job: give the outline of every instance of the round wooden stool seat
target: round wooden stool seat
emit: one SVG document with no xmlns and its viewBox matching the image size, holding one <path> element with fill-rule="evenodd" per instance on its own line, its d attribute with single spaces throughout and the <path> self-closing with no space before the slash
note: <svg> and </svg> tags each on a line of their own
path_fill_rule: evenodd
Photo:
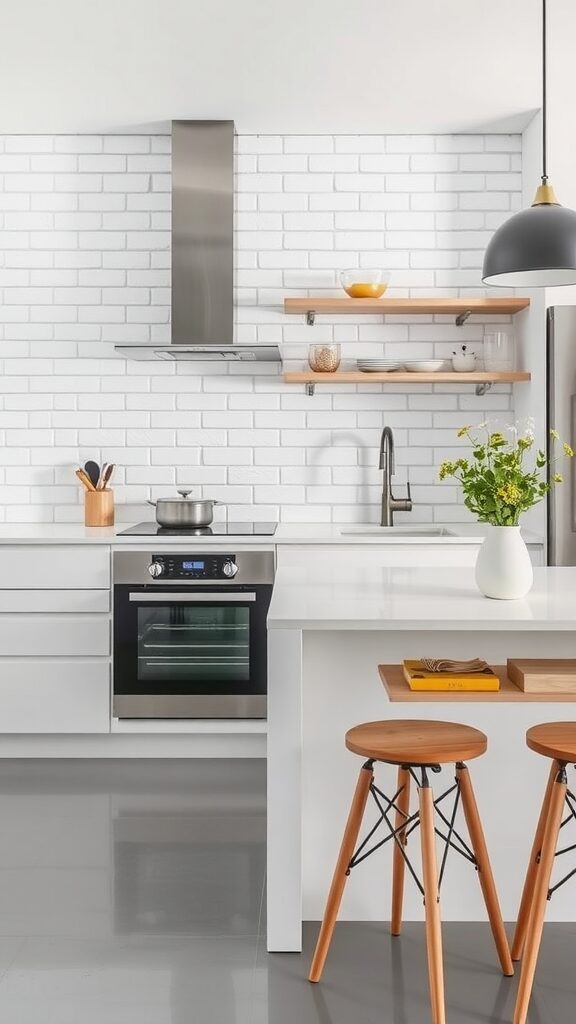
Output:
<svg viewBox="0 0 576 1024">
<path fill-rule="evenodd" d="M 540 724 L 532 727 L 527 731 L 526 738 L 527 746 L 536 752 L 550 758 L 567 762 L 576 762 L 576 722 L 555 722 Z"/>
<path fill-rule="evenodd" d="M 484 754 L 487 748 L 487 738 L 484 733 L 472 727 L 450 722 L 423 720 L 390 720 L 365 723 L 352 728 L 346 733 L 345 742 L 348 749 L 364 757 L 398 765 L 406 764 L 421 765 L 452 763 L 469 760 Z M 574 748 L 576 752 L 576 725 L 574 731 Z"/>
</svg>

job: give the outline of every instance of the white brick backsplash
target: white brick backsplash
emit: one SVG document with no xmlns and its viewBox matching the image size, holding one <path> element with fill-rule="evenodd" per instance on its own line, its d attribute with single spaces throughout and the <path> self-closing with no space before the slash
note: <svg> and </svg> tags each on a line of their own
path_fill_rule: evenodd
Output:
<svg viewBox="0 0 576 1024">
<path fill-rule="evenodd" d="M 115 342 L 160 342 L 169 340 L 170 296 L 171 142 L 170 135 L 115 135 L 96 136 L 6 136 L 0 139 L 0 210 L 3 214 L 2 323 L 0 397 L 0 519 L 7 521 L 82 521 L 82 495 L 72 475 L 73 464 L 90 456 L 117 462 L 118 521 L 130 520 L 130 501 L 142 518 L 145 499 L 181 483 L 222 498 L 226 505 L 218 514 L 232 518 L 280 518 L 288 522 L 342 523 L 379 518 L 378 448 L 382 427 L 388 423 L 395 431 L 398 483 L 401 487 L 411 466 L 416 521 L 453 521 L 466 517 L 455 488 L 437 481 L 438 462 L 459 450 L 454 431 L 462 422 L 511 415 L 511 390 L 504 386 L 479 399 L 470 387 L 322 386 L 314 397 L 281 382 L 274 369 L 125 361 L 113 351 Z M 322 316 L 313 328 L 281 311 L 285 294 L 340 294 L 338 274 L 345 266 L 381 267 L 391 271 L 390 295 L 453 294 L 458 288 L 479 290 L 482 254 L 494 228 L 521 204 L 521 143 L 517 135 L 408 136 L 362 135 L 330 136 L 240 135 L 236 140 L 236 341 L 286 344 L 286 354 L 302 365 L 310 341 L 340 341 L 345 361 L 372 354 L 448 357 L 458 343 L 482 347 L 483 323 L 455 327 L 452 320 Z"/>
<path fill-rule="evenodd" d="M 283 180 L 285 189 L 289 192 L 303 192 L 307 193 L 320 192 L 331 192 L 333 187 L 333 176 L 330 174 L 315 173 L 313 174 L 285 174 Z"/>
<path fill-rule="evenodd" d="M 410 157 L 402 155 L 381 154 L 373 155 L 360 156 L 360 171 L 372 173 L 382 173 L 407 172 L 410 168 Z"/>
<path fill-rule="evenodd" d="M 295 155 L 283 154 L 281 155 L 263 155 L 258 157 L 254 169 L 263 172 L 277 172 L 284 173 L 308 171 L 308 159 L 307 155 Z"/>
<path fill-rule="evenodd" d="M 522 177 L 520 173 L 504 173 L 500 174 L 488 174 L 485 176 L 486 188 L 489 190 L 515 192 L 520 194 L 522 186 Z"/>
<path fill-rule="evenodd" d="M 328 172 L 356 172 L 359 168 L 359 157 L 355 154 L 331 154 L 327 155 L 310 156 L 309 161 L 309 170 L 313 172 L 315 171 Z"/>
<path fill-rule="evenodd" d="M 306 135 L 304 136 L 287 136 L 284 140 L 284 151 L 287 153 L 302 153 L 306 154 L 327 153 L 333 152 L 334 148 L 334 140 L 332 136 L 327 135 L 317 136 Z"/>
</svg>

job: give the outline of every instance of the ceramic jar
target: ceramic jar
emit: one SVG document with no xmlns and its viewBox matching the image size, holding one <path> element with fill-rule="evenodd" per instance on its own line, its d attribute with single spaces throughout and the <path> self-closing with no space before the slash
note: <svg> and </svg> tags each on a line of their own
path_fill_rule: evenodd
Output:
<svg viewBox="0 0 576 1024">
<path fill-rule="evenodd" d="M 452 367 L 455 372 L 473 372 L 476 368 L 476 354 L 466 350 L 466 346 L 463 346 L 458 352 L 454 352 L 452 358 Z"/>
<path fill-rule="evenodd" d="M 486 536 L 479 551 L 475 571 L 475 577 L 478 588 L 485 597 L 508 600 L 523 598 L 530 591 L 533 581 L 533 570 L 528 550 L 520 532 L 520 526 L 500 526 L 488 525 Z"/>
</svg>

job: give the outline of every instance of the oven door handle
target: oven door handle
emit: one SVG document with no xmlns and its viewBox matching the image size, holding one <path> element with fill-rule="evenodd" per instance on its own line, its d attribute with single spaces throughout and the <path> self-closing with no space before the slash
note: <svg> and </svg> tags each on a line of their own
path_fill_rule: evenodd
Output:
<svg viewBox="0 0 576 1024">
<path fill-rule="evenodd" d="M 205 603 L 209 601 L 232 603 L 256 602 L 256 594 L 252 592 L 248 593 L 225 593 L 200 593 L 180 592 L 164 594 L 130 592 L 128 598 L 130 602 L 146 602 L 158 604 L 179 603 Z"/>
</svg>

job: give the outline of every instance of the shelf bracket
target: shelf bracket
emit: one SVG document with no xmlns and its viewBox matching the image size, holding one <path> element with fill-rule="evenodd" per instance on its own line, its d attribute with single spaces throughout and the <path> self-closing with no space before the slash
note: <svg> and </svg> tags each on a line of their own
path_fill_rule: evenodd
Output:
<svg viewBox="0 0 576 1024">
<path fill-rule="evenodd" d="M 316 314 L 315 310 L 311 309 L 307 311 L 306 318 L 306 322 L 308 326 L 313 326 L 315 323 L 315 318 Z"/>
<path fill-rule="evenodd" d="M 493 382 L 485 382 L 476 385 L 475 390 L 475 394 L 480 397 L 484 395 L 493 388 Z"/>
<path fill-rule="evenodd" d="M 466 310 L 456 316 L 455 321 L 456 326 L 463 326 L 466 321 L 472 314 L 472 310 Z"/>
<path fill-rule="evenodd" d="M 310 381 L 306 383 L 305 387 L 305 391 L 306 395 L 310 397 L 314 396 L 315 392 L 315 383 Z"/>
</svg>

